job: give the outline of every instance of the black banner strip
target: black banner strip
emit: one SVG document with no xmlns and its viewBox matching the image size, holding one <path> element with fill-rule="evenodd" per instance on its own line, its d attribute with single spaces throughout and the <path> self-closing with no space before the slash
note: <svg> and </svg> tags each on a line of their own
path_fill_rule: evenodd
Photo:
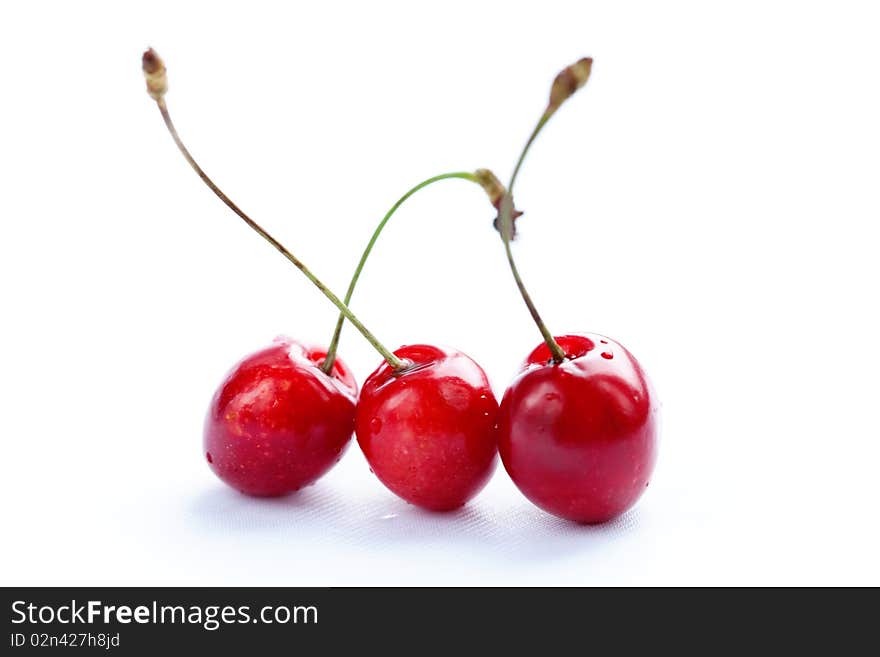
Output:
<svg viewBox="0 0 880 657">
<path fill-rule="evenodd" d="M 875 591 L 711 589 L 509 589 L 397 588 L 393 589 L 239 588 L 7 588 L 3 590 L 5 633 L 1 642 L 3 655 L 65 651 L 70 654 L 152 655 L 214 650 L 272 654 L 336 654 L 344 650 L 367 654 L 432 653 L 443 647 L 455 654 L 470 654 L 474 637 L 490 640 L 497 649 L 506 644 L 520 650 L 532 645 L 540 655 L 561 650 L 594 653 L 602 647 L 626 654 L 641 644 L 651 649 L 662 643 L 678 648 L 695 648 L 704 654 L 733 649 L 749 654 L 774 648 L 787 651 L 800 644 L 830 654 L 848 654 L 874 645 L 873 631 L 877 606 Z"/>
</svg>

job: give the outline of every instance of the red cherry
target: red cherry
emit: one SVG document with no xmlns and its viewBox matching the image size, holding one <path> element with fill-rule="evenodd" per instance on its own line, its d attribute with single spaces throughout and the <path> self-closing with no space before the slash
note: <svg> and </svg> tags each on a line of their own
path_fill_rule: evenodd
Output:
<svg viewBox="0 0 880 657">
<path fill-rule="evenodd" d="M 496 464 L 498 405 L 483 369 L 469 357 L 456 350 L 424 345 L 412 345 L 399 348 L 395 355 L 412 363 L 404 372 L 395 373 L 385 361 L 365 380 L 357 407 L 355 429 L 357 440 L 373 472 L 393 492 L 408 502 L 430 510 L 443 511 L 458 508 L 476 495 L 489 480 Z"/>
<path fill-rule="evenodd" d="M 499 451 L 504 465 L 511 478 L 528 499 L 549 513 L 581 523 L 597 523 L 609 520 L 623 513 L 635 503 L 647 486 L 655 463 L 657 443 L 657 406 L 644 373 L 636 359 L 619 343 L 600 335 L 565 335 L 556 339 L 568 357 L 561 364 L 554 363 L 547 345 L 542 343 L 528 357 L 519 374 L 504 394 L 499 413 Z"/>
<path fill-rule="evenodd" d="M 228 485 L 246 494 L 257 496 L 279 496 L 296 490 L 315 481 L 339 461 L 350 440 L 353 429 L 357 386 L 353 375 L 340 359 L 335 361 L 331 377 L 318 368 L 326 354 L 324 350 L 281 337 L 275 340 L 273 345 L 246 357 L 235 366 L 214 394 L 205 423 L 204 434 L 205 456 L 215 474 Z"/>
</svg>

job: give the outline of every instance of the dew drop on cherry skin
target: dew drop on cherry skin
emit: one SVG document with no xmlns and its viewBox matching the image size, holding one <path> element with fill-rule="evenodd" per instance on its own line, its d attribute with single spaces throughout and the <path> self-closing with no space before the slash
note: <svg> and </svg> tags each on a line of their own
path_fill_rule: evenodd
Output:
<svg viewBox="0 0 880 657">
<path fill-rule="evenodd" d="M 499 451 L 503 464 L 516 485 L 530 501 L 551 514 L 580 523 L 600 523 L 615 518 L 633 506 L 648 485 L 655 463 L 658 437 L 657 406 L 649 383 L 639 363 L 622 345 L 604 336 L 585 334 L 560 336 L 556 339 L 568 357 L 563 363 L 553 364 L 548 347 L 543 343 L 531 353 L 503 397 L 499 415 Z"/>
<path fill-rule="evenodd" d="M 404 346 L 394 352 L 397 357 L 411 363 L 403 373 L 395 373 L 385 362 L 364 382 L 357 408 L 355 430 L 358 442 L 373 472 L 390 490 L 409 503 L 434 511 L 444 511 L 458 508 L 474 497 L 488 482 L 496 463 L 498 405 L 483 369 L 468 356 L 456 350 L 426 345 Z"/>
<path fill-rule="evenodd" d="M 336 359 L 331 377 L 319 369 L 327 351 L 280 336 L 270 346 L 246 357 L 231 370 L 214 395 L 205 421 L 204 434 L 204 455 L 211 469 L 224 482 L 243 493 L 256 496 L 278 496 L 293 492 L 313 482 L 338 462 L 348 445 L 353 431 L 357 386 L 353 375 L 341 360 Z"/>
</svg>

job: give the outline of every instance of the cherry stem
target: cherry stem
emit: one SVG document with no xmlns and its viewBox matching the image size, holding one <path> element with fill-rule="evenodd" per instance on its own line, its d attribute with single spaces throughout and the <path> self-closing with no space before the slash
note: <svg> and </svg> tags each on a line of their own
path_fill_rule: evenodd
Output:
<svg viewBox="0 0 880 657">
<path fill-rule="evenodd" d="M 391 218 L 404 202 L 420 190 L 436 182 L 449 179 L 461 179 L 480 184 L 478 178 L 474 173 L 466 172 L 453 172 L 434 176 L 423 181 L 414 186 L 398 199 L 385 215 L 376 228 L 369 241 L 351 278 L 343 303 L 347 306 L 350 302 L 359 278 L 372 250 L 380 235 Z M 345 314 L 340 312 L 322 369 L 326 372 L 330 371 L 334 364 L 344 322 L 347 318 Z"/>
<path fill-rule="evenodd" d="M 406 363 L 397 357 L 379 342 L 375 336 L 368 330 L 336 295 L 313 274 L 305 265 L 272 236 L 238 207 L 207 175 L 194 159 L 182 141 L 172 121 L 164 99 L 162 96 L 155 99 L 167 128 L 183 156 L 205 184 L 236 214 L 250 227 L 274 247 L 294 265 L 337 307 L 342 315 L 352 323 L 389 364 L 393 370 L 398 371 L 405 369 Z"/>
<path fill-rule="evenodd" d="M 555 110 L 548 107 L 538 122 L 526 143 L 518 159 L 500 207 L 501 227 L 500 231 L 511 270 L 520 293 L 552 356 L 554 362 L 559 363 L 563 362 L 566 356 L 565 352 L 557 342 L 543 321 L 525 286 L 519 273 L 513 256 L 510 244 L 513 227 L 513 193 L 514 185 L 521 167 L 532 144 Z"/>
</svg>

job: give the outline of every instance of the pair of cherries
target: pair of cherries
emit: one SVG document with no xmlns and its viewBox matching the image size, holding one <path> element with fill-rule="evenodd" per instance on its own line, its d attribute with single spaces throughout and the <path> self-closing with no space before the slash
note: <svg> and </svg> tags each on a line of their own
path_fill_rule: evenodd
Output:
<svg viewBox="0 0 880 657">
<path fill-rule="evenodd" d="M 410 503 L 438 512 L 458 508 L 479 493 L 491 476 L 499 453 L 509 475 L 525 496 L 547 512 L 578 522 L 595 523 L 612 519 L 630 508 L 646 488 L 655 462 L 657 437 L 656 402 L 641 366 L 623 346 L 597 333 L 554 337 L 545 326 L 523 284 L 510 249 L 518 213 L 513 207 L 512 188 L 529 147 L 550 116 L 588 80 L 593 60 L 583 59 L 562 71 L 553 82 L 548 106 L 523 150 L 506 190 L 488 170 L 438 176 L 412 188 L 392 209 L 379 226 L 356 271 L 344 302 L 335 297 L 304 265 L 241 210 L 208 178 L 186 149 L 173 126 L 164 99 L 168 84 L 164 64 L 151 49 L 142 58 L 149 93 L 156 101 L 175 143 L 205 183 L 239 216 L 310 278 L 342 313 L 328 350 L 280 336 L 272 345 L 245 358 L 233 368 L 214 395 L 205 424 L 205 456 L 216 475 L 238 491 L 254 496 L 280 496 L 313 483 L 343 457 L 353 432 L 373 472 L 391 491 Z M 389 353 L 347 308 L 354 286 L 374 241 L 396 208 L 413 193 L 431 182 L 448 178 L 463 178 L 481 185 L 498 211 L 496 221 L 516 283 L 545 340 L 527 358 L 498 405 L 483 368 L 461 351 L 429 345 L 409 345 Z M 355 325 L 386 359 L 365 381 L 360 392 L 350 369 L 335 354 L 343 319 Z"/>
<path fill-rule="evenodd" d="M 374 473 L 392 491 L 409 502 L 431 510 L 451 510 L 464 504 L 481 490 L 491 475 L 496 458 L 498 405 L 483 370 L 462 352 L 425 345 L 404 346 L 394 353 L 406 363 L 399 373 L 385 362 L 365 381 L 359 397 L 354 376 L 339 358 L 328 376 L 321 368 L 327 352 L 286 338 L 278 338 L 273 345 L 245 358 L 230 373 L 213 398 L 206 422 L 205 443 L 207 457 L 215 473 L 232 487 L 252 495 L 274 496 L 289 493 L 315 481 L 336 463 L 347 448 L 353 431 Z"/>
</svg>

